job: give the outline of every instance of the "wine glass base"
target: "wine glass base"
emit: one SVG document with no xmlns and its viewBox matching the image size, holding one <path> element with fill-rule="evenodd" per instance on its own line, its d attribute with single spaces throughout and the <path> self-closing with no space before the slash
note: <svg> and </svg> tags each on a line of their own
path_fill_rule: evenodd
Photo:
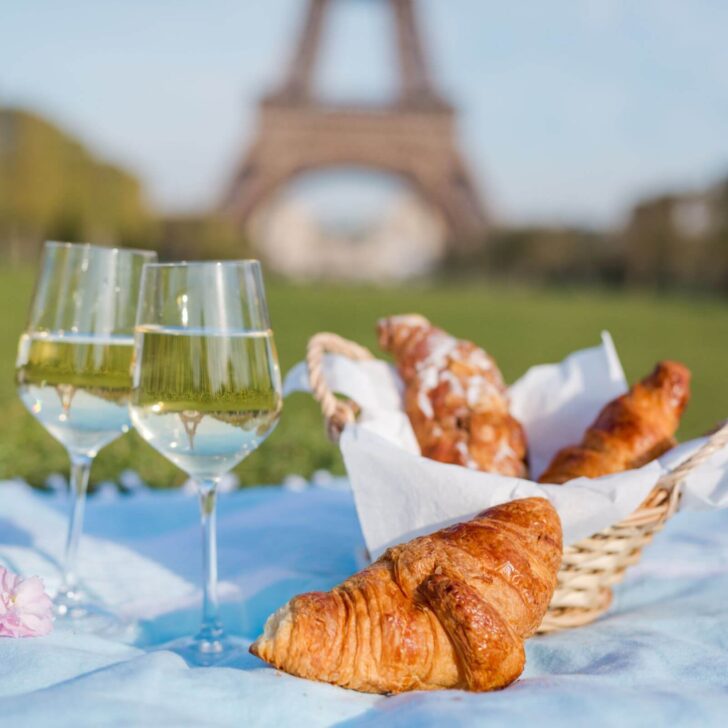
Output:
<svg viewBox="0 0 728 728">
<path fill-rule="evenodd" d="M 196 637 L 190 637 L 180 638 L 157 647 L 154 649 L 171 651 L 181 656 L 190 667 L 206 667 L 229 664 L 247 656 L 250 641 L 237 637 L 224 635 L 218 639 L 207 640 Z"/>
<path fill-rule="evenodd" d="M 136 639 L 138 630 L 135 622 L 124 619 L 98 605 L 79 599 L 69 600 L 65 594 L 57 596 L 53 603 L 54 621 L 54 627 L 56 631 L 75 634 L 92 635 L 121 642 L 130 643 Z"/>
</svg>

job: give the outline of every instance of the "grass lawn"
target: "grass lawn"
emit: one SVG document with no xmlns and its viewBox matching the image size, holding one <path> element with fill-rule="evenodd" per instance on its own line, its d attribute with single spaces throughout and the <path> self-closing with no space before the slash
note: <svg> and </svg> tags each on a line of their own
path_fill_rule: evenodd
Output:
<svg viewBox="0 0 728 728">
<path fill-rule="evenodd" d="M 610 329 L 630 380 L 643 376 L 662 357 L 684 361 L 693 371 L 693 397 L 679 434 L 684 438 L 697 435 L 728 415 L 728 307 L 725 300 L 666 297 L 579 290 L 549 290 L 498 286 L 492 283 L 443 284 L 385 288 L 295 285 L 272 281 L 267 292 L 283 372 L 303 357 L 307 339 L 316 331 L 331 330 L 374 348 L 374 323 L 380 315 L 419 311 L 456 335 L 474 340 L 494 354 L 509 382 L 533 364 L 559 360 L 572 350 L 598 344 L 601 329 Z M 67 471 L 65 451 L 27 413 L 15 393 L 13 375 L 16 343 L 24 324 L 35 275 L 34 270 L 0 269 L 0 428 L 0 478 L 22 477 L 39 486 L 52 473 Z M 235 471 L 244 484 L 279 482 L 288 473 L 308 475 L 320 468 L 343 472 L 337 449 L 326 440 L 317 406 L 306 396 L 298 394 L 287 399 L 280 425 L 267 442 Z M 133 467 L 150 484 L 166 488 L 180 483 L 186 478 L 132 432 L 103 450 L 95 463 L 91 480 L 115 479 L 124 468 Z"/>
</svg>

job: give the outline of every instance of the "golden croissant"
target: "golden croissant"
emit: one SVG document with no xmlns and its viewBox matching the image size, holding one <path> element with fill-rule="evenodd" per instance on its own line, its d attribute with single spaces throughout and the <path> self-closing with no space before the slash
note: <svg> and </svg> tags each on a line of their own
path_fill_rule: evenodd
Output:
<svg viewBox="0 0 728 728">
<path fill-rule="evenodd" d="M 580 444 L 560 450 L 540 478 L 540 482 L 560 484 L 579 476 L 595 477 L 639 467 L 658 457 L 675 445 L 674 435 L 690 396 L 690 372 L 683 364 L 670 361 L 659 362 L 650 375 L 632 387 L 629 392 L 607 404 L 602 410 L 595 421 L 586 431 Z"/>
<path fill-rule="evenodd" d="M 276 667 L 294 675 L 367 692 L 392 693 L 423 689 L 462 688 L 480 692 L 505 687 L 520 675 L 525 664 L 524 639 L 533 634 L 541 622 L 554 591 L 562 554 L 561 525 L 556 511 L 545 498 L 528 498 L 493 507 L 470 520 L 390 549 L 380 559 L 329 592 L 313 592 L 297 596 L 268 619 L 263 635 L 251 646 L 251 652 Z"/>
<path fill-rule="evenodd" d="M 377 326 L 380 347 L 393 355 L 405 386 L 404 405 L 424 457 L 515 477 L 525 477 L 526 438 L 521 425 L 510 415 L 507 391 L 501 373 L 492 357 L 470 342 L 456 339 L 418 315 L 401 315 L 381 320 Z"/>
</svg>

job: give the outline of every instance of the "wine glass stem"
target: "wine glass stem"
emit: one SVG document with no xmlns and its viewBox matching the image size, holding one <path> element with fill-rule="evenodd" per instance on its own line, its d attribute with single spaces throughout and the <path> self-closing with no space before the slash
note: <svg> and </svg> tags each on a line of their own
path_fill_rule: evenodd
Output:
<svg viewBox="0 0 728 728">
<path fill-rule="evenodd" d="M 203 612 L 201 628 L 196 639 L 202 643 L 202 649 L 215 649 L 223 635 L 223 629 L 219 617 L 219 606 L 217 590 L 217 547 L 216 524 L 216 496 L 217 480 L 207 479 L 199 482 L 199 489 L 203 547 Z"/>
<path fill-rule="evenodd" d="M 78 454 L 70 454 L 71 463 L 70 480 L 70 513 L 63 567 L 63 580 L 60 593 L 68 597 L 73 597 L 77 584 L 77 558 L 79 541 L 83 526 L 84 511 L 86 495 L 92 461 L 90 456 Z"/>
</svg>

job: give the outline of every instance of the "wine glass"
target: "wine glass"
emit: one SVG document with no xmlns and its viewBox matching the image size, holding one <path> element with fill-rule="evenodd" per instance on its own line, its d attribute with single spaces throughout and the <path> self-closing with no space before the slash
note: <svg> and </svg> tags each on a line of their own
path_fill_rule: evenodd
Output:
<svg viewBox="0 0 728 728">
<path fill-rule="evenodd" d="M 216 531 L 216 488 L 221 478 L 258 447 L 276 426 L 282 405 L 280 373 L 267 308 L 260 264 L 254 260 L 241 261 L 150 264 L 144 266 L 136 327 L 132 391 L 130 408 L 133 425 L 147 442 L 197 482 L 201 511 L 203 555 L 203 611 L 201 629 L 195 637 L 179 640 L 169 646 L 193 665 L 208 665 L 227 659 L 243 648 L 243 642 L 225 635 L 218 613 Z"/>
<path fill-rule="evenodd" d="M 92 462 L 99 450 L 129 430 L 128 400 L 131 386 L 130 368 L 133 350 L 133 331 L 143 264 L 157 259 L 154 252 L 58 242 L 46 242 L 27 327 L 20 339 L 16 368 L 16 383 L 23 403 L 53 437 L 66 448 L 70 459 L 70 515 L 62 571 L 62 582 L 53 602 L 57 619 L 70 623 L 75 631 L 108 633 L 121 625 L 108 611 L 89 601 L 79 586 L 76 567 L 79 540 L 82 529 L 86 491 Z"/>
</svg>

